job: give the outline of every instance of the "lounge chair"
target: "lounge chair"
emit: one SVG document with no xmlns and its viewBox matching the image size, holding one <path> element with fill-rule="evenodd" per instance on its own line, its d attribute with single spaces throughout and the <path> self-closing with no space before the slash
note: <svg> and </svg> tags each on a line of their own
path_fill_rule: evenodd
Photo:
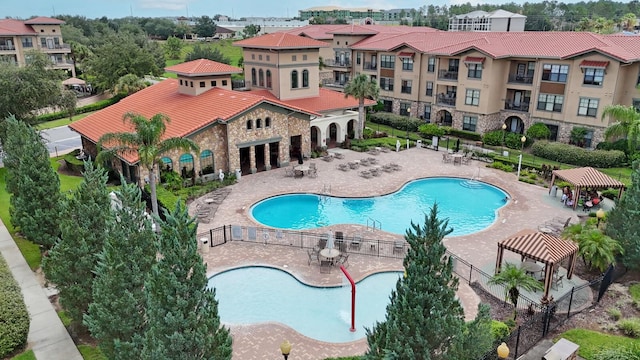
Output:
<svg viewBox="0 0 640 360">
<path fill-rule="evenodd" d="M 344 159 L 344 155 L 341 153 L 334 153 L 335 158 L 338 159 Z"/>
<path fill-rule="evenodd" d="M 349 245 L 349 248 L 352 249 L 356 250 L 360 250 L 362 242 L 362 240 L 361 236 L 355 234 L 352 240 Z"/>
<path fill-rule="evenodd" d="M 254 227 L 248 227 L 247 229 L 247 233 L 248 241 L 256 241 L 257 239 L 257 229 Z"/>
<path fill-rule="evenodd" d="M 359 162 L 349 162 L 348 164 L 349 168 L 354 170 L 358 169 L 360 165 Z"/>
<path fill-rule="evenodd" d="M 231 237 L 232 241 L 236 241 L 243 240 L 243 231 L 241 226 L 236 225 L 232 225 L 231 228 Z"/>
<path fill-rule="evenodd" d="M 360 172 L 360 176 L 367 179 L 371 178 L 372 176 L 371 172 L 369 170 L 365 170 Z"/>
<path fill-rule="evenodd" d="M 394 242 L 393 250 L 393 254 L 400 253 L 404 253 L 404 241 L 398 240 Z"/>
</svg>

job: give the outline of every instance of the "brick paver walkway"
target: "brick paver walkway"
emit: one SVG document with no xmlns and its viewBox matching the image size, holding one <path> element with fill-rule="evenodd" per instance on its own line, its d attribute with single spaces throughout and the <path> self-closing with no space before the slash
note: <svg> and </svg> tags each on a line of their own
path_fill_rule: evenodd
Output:
<svg viewBox="0 0 640 360">
<path fill-rule="evenodd" d="M 286 178 L 284 168 L 243 176 L 222 203 L 209 223 L 199 225 L 199 232 L 225 225 L 257 226 L 248 213 L 251 205 L 267 197 L 285 193 L 303 192 L 324 193 L 330 190 L 331 195 L 349 197 L 379 195 L 395 191 L 411 179 L 439 176 L 448 176 L 477 179 L 500 187 L 509 194 L 510 201 L 499 213 L 499 219 L 487 229 L 470 235 L 446 238 L 444 242 L 449 250 L 478 267 L 491 269 L 495 262 L 497 242 L 525 228 L 536 229 L 539 224 L 556 216 L 572 217 L 579 213 L 562 207 L 559 198 L 549 197 L 547 189 L 517 181 L 515 175 L 484 167 L 485 163 L 471 161 L 469 165 L 456 166 L 442 162 L 442 152 L 415 148 L 398 152 L 382 153 L 376 156 L 381 164 L 395 162 L 402 166 L 401 170 L 369 179 L 361 178 L 356 170 L 344 172 L 337 169 L 336 164 L 372 156 L 367 154 L 339 149 L 330 150 L 345 154 L 345 159 L 328 162 L 318 159 L 308 160 L 317 164 L 318 178 Z M 232 327 L 234 359 L 280 359 L 279 344 L 286 338 L 293 344 L 292 356 L 296 359 L 315 359 L 362 354 L 367 350 L 366 339 L 342 344 L 326 343 L 307 338 L 280 323 Z M 316 285 L 340 285 L 343 276 L 339 270 L 329 274 L 320 274 L 317 265 L 309 266 L 305 250 L 238 242 L 202 250 L 210 276 L 222 270 L 245 265 L 268 265 L 288 271 L 302 281 Z M 402 260 L 377 258 L 353 254 L 349 258 L 349 271 L 356 282 L 373 272 L 402 269 Z M 359 231 L 366 238 L 397 239 L 401 236 L 378 230 L 374 231 L 359 225 L 341 225 L 317 229 L 318 233 L 340 230 L 349 236 Z M 475 317 L 479 297 L 462 281 L 458 294 L 468 319 Z M 505 259 L 519 260 L 518 256 L 506 252 Z"/>
</svg>

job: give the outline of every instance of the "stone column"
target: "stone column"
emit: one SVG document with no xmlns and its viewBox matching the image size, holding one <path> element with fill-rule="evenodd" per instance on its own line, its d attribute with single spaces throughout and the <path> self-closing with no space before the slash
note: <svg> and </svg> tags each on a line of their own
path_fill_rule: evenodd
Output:
<svg viewBox="0 0 640 360">
<path fill-rule="evenodd" d="M 253 175 L 254 174 L 258 171 L 257 170 L 255 159 L 255 146 L 250 146 L 249 148 L 250 154 L 249 152 L 250 162 L 250 171 Z"/>
<path fill-rule="evenodd" d="M 268 171 L 272 168 L 270 156 L 270 146 L 267 142 L 264 147 L 265 166 L 266 171 Z"/>
</svg>

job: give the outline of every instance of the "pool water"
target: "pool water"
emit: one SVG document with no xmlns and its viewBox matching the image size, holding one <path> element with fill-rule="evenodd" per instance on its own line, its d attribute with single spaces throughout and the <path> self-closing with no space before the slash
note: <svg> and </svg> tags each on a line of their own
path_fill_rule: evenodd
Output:
<svg viewBox="0 0 640 360">
<path fill-rule="evenodd" d="M 449 226 L 453 228 L 452 236 L 465 235 L 479 231 L 491 225 L 497 219 L 497 210 L 506 204 L 507 194 L 499 188 L 482 182 L 457 178 L 429 178 L 409 182 L 396 192 L 382 196 L 362 198 L 344 198 L 311 194 L 295 194 L 275 196 L 256 203 L 251 209 L 251 214 L 256 221 L 270 227 L 295 230 L 310 229 L 339 224 L 352 224 L 369 225 L 374 222 L 385 231 L 403 235 L 413 222 L 422 226 L 425 218 L 433 204 L 437 201 L 440 219 L 449 219 Z"/>
<path fill-rule="evenodd" d="M 386 314 L 386 307 L 389 303 L 391 293 L 402 272 L 384 272 L 371 275 L 356 284 L 356 332 L 350 332 L 351 288 L 345 277 L 345 285 L 337 287 L 316 287 L 305 285 L 288 273 L 276 268 L 251 266 L 230 270 L 215 275 L 209 279 L 209 287 L 214 287 L 219 304 L 218 308 L 222 322 L 229 325 L 238 324 L 253 324 L 267 322 L 277 322 L 285 324 L 303 335 L 321 341 L 337 343 L 354 341 L 365 337 L 364 327 L 372 328 L 376 321 L 384 321 Z"/>
</svg>

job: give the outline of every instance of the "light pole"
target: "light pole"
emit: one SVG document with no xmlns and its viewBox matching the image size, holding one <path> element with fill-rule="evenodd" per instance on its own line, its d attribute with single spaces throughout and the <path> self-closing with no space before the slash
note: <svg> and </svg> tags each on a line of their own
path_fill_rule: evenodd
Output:
<svg viewBox="0 0 640 360">
<path fill-rule="evenodd" d="M 497 354 L 499 359 L 507 359 L 507 358 L 509 355 L 509 349 L 505 342 L 503 342 L 497 349 Z"/>
<path fill-rule="evenodd" d="M 409 126 L 411 115 L 411 108 L 408 108 L 407 111 L 406 131 L 406 135 L 407 149 L 409 149 Z"/>
<path fill-rule="evenodd" d="M 601 221 L 605 216 L 605 213 L 603 209 L 601 208 L 596 212 L 597 222 L 597 227 L 599 230 L 599 226 Z"/>
<path fill-rule="evenodd" d="M 505 140 L 507 125 L 503 123 L 502 128 L 503 132 L 502 145 L 502 154 L 500 155 L 504 156 L 504 152 Z"/>
<path fill-rule="evenodd" d="M 281 343 L 280 348 L 281 352 L 285 360 L 287 360 L 291 350 L 292 346 L 288 340 L 285 340 Z"/>
<path fill-rule="evenodd" d="M 519 179 L 520 175 L 522 161 L 523 155 L 523 151 L 524 145 L 526 141 L 527 140 L 525 136 L 522 136 L 521 139 L 520 138 L 522 144 L 521 151 L 520 156 L 519 154 L 519 159 L 517 173 L 517 179 Z"/>
</svg>

